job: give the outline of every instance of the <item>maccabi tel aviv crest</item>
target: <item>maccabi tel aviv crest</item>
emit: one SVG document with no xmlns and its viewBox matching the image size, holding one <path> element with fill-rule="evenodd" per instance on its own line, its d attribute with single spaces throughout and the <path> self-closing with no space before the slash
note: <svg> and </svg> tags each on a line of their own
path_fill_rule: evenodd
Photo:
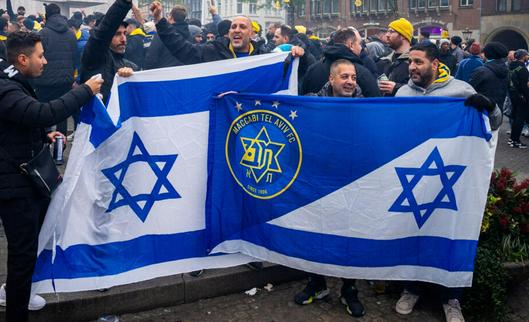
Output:
<svg viewBox="0 0 529 322">
<path fill-rule="evenodd" d="M 253 110 L 240 115 L 232 123 L 229 129 L 226 140 L 226 159 L 230 170 L 237 183 L 251 196 L 261 199 L 272 199 L 287 190 L 297 177 L 302 161 L 302 150 L 301 143 L 295 129 L 289 121 L 277 113 L 265 110 Z"/>
</svg>

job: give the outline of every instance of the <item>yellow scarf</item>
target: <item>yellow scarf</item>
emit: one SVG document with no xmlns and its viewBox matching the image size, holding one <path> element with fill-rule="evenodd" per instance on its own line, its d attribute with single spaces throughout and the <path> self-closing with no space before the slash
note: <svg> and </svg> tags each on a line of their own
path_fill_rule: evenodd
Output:
<svg viewBox="0 0 529 322">
<path fill-rule="evenodd" d="M 80 39 L 82 34 L 81 30 L 78 30 L 75 35 L 77 40 L 79 40 Z"/>
<path fill-rule="evenodd" d="M 6 41 L 7 39 L 7 37 L 3 35 L 0 35 L 0 41 Z"/>
<path fill-rule="evenodd" d="M 442 63 L 439 63 L 438 71 L 438 75 L 434 83 L 442 83 L 448 80 L 450 76 L 450 70 L 447 66 Z"/>
<path fill-rule="evenodd" d="M 229 45 L 229 50 L 230 50 L 234 58 L 237 58 L 237 56 L 231 43 L 231 41 Z M 252 54 L 254 50 L 254 48 L 251 42 L 250 44 L 249 55 L 253 55 Z"/>
<path fill-rule="evenodd" d="M 146 35 L 141 28 L 137 28 L 133 30 L 130 34 L 130 36 L 139 35 L 143 35 L 141 36 L 146 37 Z"/>
</svg>

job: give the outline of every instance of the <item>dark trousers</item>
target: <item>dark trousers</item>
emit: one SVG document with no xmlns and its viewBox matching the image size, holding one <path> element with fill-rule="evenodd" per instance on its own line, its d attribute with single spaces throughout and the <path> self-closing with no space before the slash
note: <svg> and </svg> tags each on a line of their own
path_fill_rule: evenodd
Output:
<svg viewBox="0 0 529 322">
<path fill-rule="evenodd" d="M 456 299 L 460 302 L 463 292 L 463 288 L 450 288 L 438 285 L 441 289 L 440 295 L 442 300 L 445 304 L 452 299 Z M 416 295 L 421 295 L 422 289 L 426 283 L 420 282 L 408 281 L 404 283 L 404 288 L 409 292 Z"/>
<path fill-rule="evenodd" d="M 522 132 L 525 121 L 529 118 L 529 104 L 525 102 L 518 100 L 512 100 L 512 115 L 513 121 L 511 131 L 511 140 L 518 142 L 520 141 L 520 137 Z"/>
<path fill-rule="evenodd" d="M 309 273 L 309 281 L 319 289 L 325 289 L 327 288 L 325 278 L 324 276 L 312 273 Z M 355 285 L 356 281 L 355 279 L 350 279 L 342 278 L 342 282 L 343 282 L 341 289 L 341 295 L 343 296 L 345 295 L 352 290 L 356 291 Z"/>
<path fill-rule="evenodd" d="M 48 102 L 52 100 L 57 99 L 68 92 L 72 89 L 72 84 L 65 84 L 51 87 L 39 87 L 35 90 L 38 97 L 39 101 L 44 102 Z M 67 135 L 67 118 L 57 125 L 57 131 L 61 132 L 62 134 Z"/>
<path fill-rule="evenodd" d="M 28 305 L 30 297 L 32 276 L 36 262 L 39 230 L 42 224 L 47 207 L 48 201 L 34 195 L 26 198 L 19 198 L 7 200 L 0 200 L 0 214 L 7 239 L 8 245 L 6 294 L 7 305 L 6 310 L 6 322 L 24 322 L 28 320 Z"/>
</svg>

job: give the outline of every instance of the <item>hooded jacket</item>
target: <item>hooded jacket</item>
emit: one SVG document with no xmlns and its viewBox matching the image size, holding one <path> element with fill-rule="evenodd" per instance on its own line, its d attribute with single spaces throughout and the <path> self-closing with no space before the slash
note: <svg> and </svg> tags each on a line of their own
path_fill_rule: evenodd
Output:
<svg viewBox="0 0 529 322">
<path fill-rule="evenodd" d="M 125 53 L 124 58 L 132 62 L 139 67 L 137 69 L 142 69 L 144 64 L 145 54 L 144 42 L 146 37 L 146 35 L 141 28 L 135 28 L 127 37 L 127 44 Z"/>
<path fill-rule="evenodd" d="M 440 52 L 439 59 L 440 62 L 449 68 L 450 72 L 450 76 L 451 74 L 452 76 L 456 75 L 457 69 L 457 58 L 448 51 L 446 52 Z"/>
<path fill-rule="evenodd" d="M 522 62 L 518 61 L 514 61 L 509 64 L 509 94 L 511 101 L 517 104 L 522 104 L 529 105 L 529 89 L 527 85 L 529 81 L 529 72 L 526 67 Z"/>
<path fill-rule="evenodd" d="M 404 53 L 400 54 L 393 52 L 390 56 L 388 60 L 379 60 L 379 62 L 385 61 L 389 62 L 384 66 L 382 68 L 384 73 L 385 73 L 389 80 L 395 82 L 396 84 L 392 94 L 388 96 L 394 96 L 401 86 L 403 86 L 407 84 L 410 78 L 409 75 L 409 63 L 408 61 L 409 57 L 409 53 Z"/>
<path fill-rule="evenodd" d="M 92 92 L 87 85 L 78 86 L 56 100 L 44 103 L 38 101 L 34 92 L 27 79 L 11 65 L 0 59 L 0 148 L 7 153 L 8 157 L 0 151 L 0 200 L 23 197 L 33 194 L 33 187 L 27 176 L 20 173 L 19 169 L 6 159 L 11 159 L 17 164 L 27 162 L 41 150 L 46 139 L 44 128 L 49 127 L 62 121 L 76 112 L 92 98 Z"/>
<path fill-rule="evenodd" d="M 470 77 L 469 82 L 477 92 L 486 96 L 494 101 L 499 106 L 503 106 L 508 90 L 508 69 L 503 59 L 499 59 L 495 60 L 489 61 L 482 66 L 475 69 Z"/>
<path fill-rule="evenodd" d="M 230 40 L 226 38 L 221 38 L 217 39 L 212 42 L 203 44 L 194 44 L 189 41 L 179 33 L 174 31 L 174 30 L 164 17 L 155 25 L 160 38 L 169 51 L 179 60 L 186 65 L 221 60 L 234 58 L 238 57 L 231 47 Z M 253 56 L 263 53 L 252 40 L 249 55 Z"/>
<path fill-rule="evenodd" d="M 75 60 L 77 52 L 77 41 L 74 34 L 69 30 L 66 17 L 57 14 L 49 17 L 40 33 L 45 57 L 48 63 L 44 67 L 43 75 L 33 80 L 33 84 L 38 88 L 71 86 L 74 81 Z"/>
<path fill-rule="evenodd" d="M 333 62 L 339 59 L 345 59 L 350 61 L 356 66 L 357 79 L 357 83 L 361 89 L 364 96 L 367 97 L 377 97 L 381 96 L 376 80 L 370 71 L 364 67 L 361 59 L 342 44 L 325 47 L 323 58 L 319 60 L 310 66 L 307 71 L 304 78 L 300 94 L 303 95 L 309 93 L 316 93 L 327 83 L 330 72 L 330 68 Z"/>
<path fill-rule="evenodd" d="M 440 64 L 438 71 L 438 75 L 435 81 L 431 85 L 426 88 L 423 88 L 417 85 L 410 79 L 407 85 L 402 86 L 395 95 L 396 97 L 405 96 L 441 96 L 466 98 L 476 93 L 473 87 L 467 83 L 456 79 L 450 75 L 447 67 L 442 64 Z M 489 113 L 489 119 L 492 131 L 498 129 L 502 121 L 502 113 L 497 104 L 493 112 Z"/>
<path fill-rule="evenodd" d="M 147 50 L 144 63 L 144 70 L 169 67 L 185 65 L 181 61 L 171 54 L 171 53 L 163 43 L 160 38 L 157 33 L 153 38 L 150 46 Z M 190 35 L 187 23 L 183 22 L 172 24 L 173 29 L 177 32 L 181 34 L 185 39 L 190 39 Z"/>
<path fill-rule="evenodd" d="M 138 67 L 133 63 L 125 59 L 123 54 L 113 52 L 110 48 L 111 41 L 115 33 L 118 29 L 121 23 L 132 6 L 131 0 L 116 0 L 111 6 L 99 24 L 94 30 L 85 47 L 81 61 L 81 82 L 84 82 L 94 75 L 101 74 L 104 81 L 101 90 L 103 97 L 103 102 L 106 103 L 113 83 L 114 76 L 119 68 L 128 67 L 138 71 Z"/>
<path fill-rule="evenodd" d="M 464 59 L 460 62 L 455 78 L 467 82 L 469 81 L 470 77 L 474 70 L 481 66 L 483 66 L 483 62 L 481 57 L 477 55 L 473 55 L 469 57 Z"/>
</svg>

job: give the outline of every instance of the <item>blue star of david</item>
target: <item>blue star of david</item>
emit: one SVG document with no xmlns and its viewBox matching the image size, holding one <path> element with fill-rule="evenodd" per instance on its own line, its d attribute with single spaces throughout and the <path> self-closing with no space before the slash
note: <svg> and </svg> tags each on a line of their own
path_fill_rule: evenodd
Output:
<svg viewBox="0 0 529 322">
<path fill-rule="evenodd" d="M 458 165 L 449 165 L 445 166 L 437 147 L 435 147 L 420 168 L 395 168 L 403 189 L 402 193 L 398 197 L 388 211 L 395 212 L 412 212 L 420 229 L 436 209 L 445 209 L 458 210 L 453 187 L 462 174 L 466 166 Z M 418 205 L 414 195 L 413 190 L 423 176 L 439 176 L 442 186 L 441 190 L 432 202 Z M 408 181 L 409 175 L 414 176 Z M 446 198 L 449 201 L 442 201 Z M 435 165 L 435 167 L 430 166 Z"/>
<path fill-rule="evenodd" d="M 101 170 L 115 187 L 110 203 L 106 212 L 110 212 L 115 209 L 124 206 L 129 206 L 143 223 L 148 215 L 155 202 L 168 199 L 176 199 L 181 197 L 170 182 L 167 177 L 178 155 L 150 155 L 146 149 L 138 134 L 134 132 L 130 148 L 128 152 L 127 157 L 124 161 L 112 167 Z M 123 185 L 123 181 L 130 165 L 137 162 L 147 162 L 157 178 L 151 192 L 146 194 L 139 194 L 132 197 Z M 139 203 L 146 202 L 142 207 Z M 140 153 L 133 153 L 138 149 Z M 161 192 L 162 188 L 166 188 L 164 192 Z"/>
</svg>

